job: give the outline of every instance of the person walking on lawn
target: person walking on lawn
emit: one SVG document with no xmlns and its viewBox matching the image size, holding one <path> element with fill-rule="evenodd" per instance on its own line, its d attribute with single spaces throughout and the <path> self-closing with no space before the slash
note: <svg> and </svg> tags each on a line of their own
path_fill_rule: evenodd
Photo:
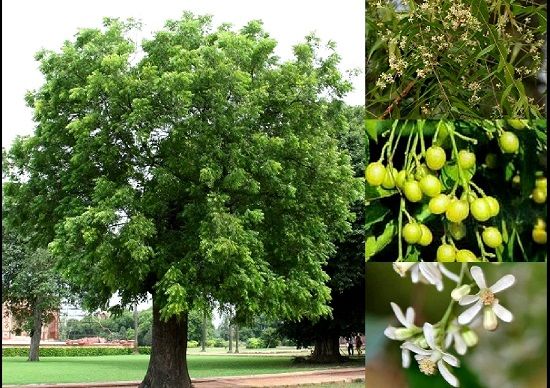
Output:
<svg viewBox="0 0 550 388">
<path fill-rule="evenodd" d="M 347 336 L 348 350 L 348 355 L 353 356 L 354 352 L 354 345 L 353 341 L 354 339 L 354 335 L 352 332 L 351 334 L 348 338 Z"/>
<path fill-rule="evenodd" d="M 362 349 L 362 345 L 363 345 L 361 337 L 361 333 L 357 333 L 356 337 L 355 338 L 355 344 L 358 356 L 359 355 L 361 355 Z"/>
</svg>

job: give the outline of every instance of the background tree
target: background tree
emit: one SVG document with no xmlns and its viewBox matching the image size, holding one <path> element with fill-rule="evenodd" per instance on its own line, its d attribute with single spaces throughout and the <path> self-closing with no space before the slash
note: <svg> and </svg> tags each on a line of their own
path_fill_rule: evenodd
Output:
<svg viewBox="0 0 550 388">
<path fill-rule="evenodd" d="M 329 291 L 323 266 L 335 249 L 333 242 L 350 230 L 351 213 L 348 205 L 359 197 L 363 182 L 354 178 L 349 155 L 338 148 L 336 137 L 344 128 L 338 120 L 344 107 L 341 97 L 351 89 L 338 70 L 339 57 L 329 43 L 327 56 L 319 56 L 320 41 L 311 35 L 294 47 L 294 59 L 283 62 L 272 53 L 277 43 L 263 31 L 261 23 L 253 20 L 237 32 L 225 24 L 213 30 L 210 18 L 186 14 L 179 20 L 171 21 L 151 39 L 142 43 L 139 61 L 136 56 L 136 44 L 126 37 L 134 25 L 106 19 L 104 29 L 81 29 L 73 41 L 67 41 L 59 52 L 43 51 L 37 55 L 46 84 L 27 96 L 38 124 L 33 137 L 17 140 L 9 153 L 15 167 L 5 191 L 12 207 L 11 222 L 32 233 L 34 244 L 49 243 L 65 276 L 77 285 L 87 308 L 104 307 L 116 291 L 121 297 L 121 308 L 150 293 L 153 298 L 152 349 L 149 366 L 141 387 L 190 387 L 186 358 L 188 312 L 197 304 L 210 300 L 237 306 L 236 316 L 252 317 L 262 312 L 285 319 L 321 316 L 328 313 Z"/>
<path fill-rule="evenodd" d="M 31 338 L 28 361 L 39 361 L 39 349 L 43 325 L 50 323 L 54 318 L 55 312 L 59 310 L 63 298 L 67 296 L 66 289 L 54 267 L 54 260 L 46 249 L 34 249 L 29 246 L 27 239 L 2 225 L 2 302 L 13 317 L 18 329 L 28 332 Z"/>
<path fill-rule="evenodd" d="M 328 284 L 331 290 L 332 299 L 330 305 L 332 309 L 332 317 L 324 317 L 317 320 L 285 321 L 279 328 L 280 335 L 288 337 L 296 341 L 298 347 L 314 345 L 314 350 L 309 360 L 313 362 L 327 363 L 340 362 L 344 359 L 340 354 L 339 337 L 344 336 L 349 336 L 351 332 L 364 332 L 364 313 L 365 293 L 364 272 L 365 268 L 364 259 L 362 252 L 364 248 L 364 232 L 365 216 L 363 199 L 354 203 L 352 209 L 357 216 L 351 231 L 342 242 L 337 244 L 337 251 L 328 261 L 325 270 L 330 277 Z M 352 162 L 356 177 L 364 177 L 364 155 L 365 151 L 364 132 L 364 107 L 348 107 L 345 112 L 345 120 L 347 131 L 342 132 L 339 138 L 341 148 L 348 150 L 352 158 Z"/>
</svg>

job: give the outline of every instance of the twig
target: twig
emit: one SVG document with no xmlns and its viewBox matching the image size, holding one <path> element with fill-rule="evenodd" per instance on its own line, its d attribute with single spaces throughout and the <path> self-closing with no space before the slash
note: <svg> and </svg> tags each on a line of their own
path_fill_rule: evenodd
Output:
<svg viewBox="0 0 550 388">
<path fill-rule="evenodd" d="M 410 91 L 416 82 L 413 79 L 406 87 L 390 105 L 385 111 L 379 118 L 381 120 L 385 119 L 386 117 L 390 115 L 392 111 Z"/>
</svg>

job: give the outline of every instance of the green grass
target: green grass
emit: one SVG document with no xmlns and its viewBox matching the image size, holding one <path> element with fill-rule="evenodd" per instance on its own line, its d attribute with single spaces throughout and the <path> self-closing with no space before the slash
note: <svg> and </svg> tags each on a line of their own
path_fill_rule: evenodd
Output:
<svg viewBox="0 0 550 388">
<path fill-rule="evenodd" d="M 149 355 L 121 355 L 119 356 L 80 357 L 42 357 L 40 361 L 36 363 L 27 362 L 25 357 L 11 357 L 2 359 L 2 384 L 66 383 L 77 382 L 133 381 L 140 380 L 144 377 L 148 365 Z M 329 365 L 316 366 L 306 365 L 292 365 L 292 357 L 284 356 L 244 356 L 188 355 L 188 361 L 189 371 L 192 378 L 198 378 L 220 376 L 245 375 L 276 373 L 311 370 L 316 369 L 327 369 Z M 363 362 L 352 365 L 357 366 L 363 365 Z"/>
</svg>

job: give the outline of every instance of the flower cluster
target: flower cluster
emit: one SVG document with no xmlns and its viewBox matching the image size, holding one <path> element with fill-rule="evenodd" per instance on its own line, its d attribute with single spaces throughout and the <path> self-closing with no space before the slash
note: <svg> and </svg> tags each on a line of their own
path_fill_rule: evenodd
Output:
<svg viewBox="0 0 550 388">
<path fill-rule="evenodd" d="M 442 279 L 444 275 L 457 283 L 457 287 L 451 292 L 451 300 L 448 308 L 442 319 L 434 324 L 426 322 L 420 327 L 415 322 L 415 310 L 409 306 L 404 313 L 398 305 L 391 301 L 391 307 L 401 327 L 388 326 L 383 333 L 392 340 L 403 341 L 401 345 L 403 367 L 408 368 L 411 363 L 411 352 L 418 364 L 419 370 L 426 375 L 434 375 L 438 373 L 453 387 L 459 387 L 459 380 L 453 373 L 451 367 L 460 367 L 460 361 L 452 352 L 461 356 L 467 353 L 468 349 L 476 345 L 478 341 L 478 336 L 474 329 L 481 322 L 484 329 L 492 331 L 498 327 L 498 318 L 504 322 L 512 322 L 513 314 L 501 305 L 494 295 L 512 286 L 515 282 L 515 277 L 510 274 L 505 275 L 491 286 L 487 286 L 483 270 L 478 266 L 471 266 L 470 271 L 473 284 L 462 283 L 467 264 L 463 264 L 462 270 L 459 276 L 448 270 L 443 264 L 419 262 L 421 263 L 394 263 L 394 269 L 403 277 L 410 271 L 413 283 L 422 282 L 434 285 L 439 292 L 443 290 Z M 466 310 L 458 312 L 454 311 L 457 301 L 459 306 L 469 306 Z M 477 288 L 477 293 L 472 293 Z"/>
<path fill-rule="evenodd" d="M 425 0 L 411 3 L 388 0 L 379 0 L 372 5 L 367 4 L 367 33 L 370 38 L 370 46 L 374 48 L 367 57 L 367 68 L 371 70 L 371 80 L 376 85 L 368 94 L 367 101 L 384 102 L 381 108 L 386 107 L 411 84 L 423 92 L 420 103 L 413 99 L 411 109 L 418 114 L 418 109 L 426 103 L 440 101 L 435 112 L 444 116 L 453 110 L 456 98 L 484 110 L 483 117 L 493 111 L 502 116 L 500 110 L 507 109 L 506 116 L 529 116 L 531 109 L 541 116 L 542 102 L 533 100 L 526 104 L 528 96 L 519 85 L 535 80 L 543 65 L 544 28 L 538 25 L 538 17 L 529 17 L 528 4 L 517 4 L 510 0 L 496 2 L 477 7 L 464 0 Z M 453 88 L 450 84 L 460 85 L 455 80 L 456 75 L 468 77 L 468 84 Z M 514 92 L 506 91 L 495 86 L 500 83 L 513 86 Z M 409 104 L 400 97 L 400 105 Z"/>
</svg>

